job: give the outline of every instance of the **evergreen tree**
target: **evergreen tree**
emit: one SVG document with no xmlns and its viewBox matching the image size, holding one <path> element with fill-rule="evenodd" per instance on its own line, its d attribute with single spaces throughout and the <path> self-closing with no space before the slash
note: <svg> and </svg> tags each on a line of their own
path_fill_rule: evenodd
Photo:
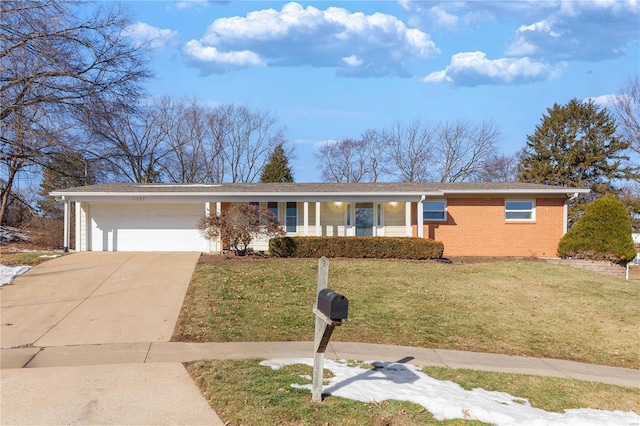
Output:
<svg viewBox="0 0 640 426">
<path fill-rule="evenodd" d="M 534 134 L 527 137 L 527 143 L 521 154 L 518 166 L 518 181 L 526 182 L 592 189 L 592 194 L 579 200 L 570 210 L 570 218 L 574 221 L 579 215 L 585 202 L 615 191 L 611 181 L 630 178 L 634 171 L 624 164 L 629 159 L 625 152 L 630 146 L 630 142 L 616 136 L 616 122 L 604 109 L 600 109 L 590 101 L 586 103 L 573 98 L 567 105 L 554 104 L 543 117 Z"/>
<path fill-rule="evenodd" d="M 61 218 L 63 215 L 62 205 L 49 195 L 50 191 L 94 184 L 96 179 L 90 168 L 88 163 L 80 153 L 69 153 L 67 152 L 54 154 L 44 169 L 43 174 L 43 179 L 40 185 L 41 189 L 39 194 L 42 198 L 38 202 L 38 206 L 43 216 L 54 218 Z"/>
<path fill-rule="evenodd" d="M 263 170 L 261 175 L 260 182 L 264 183 L 271 182 L 294 182 L 294 180 L 291 169 L 289 165 L 289 160 L 285 152 L 282 144 L 278 144 L 275 148 Z"/>
</svg>

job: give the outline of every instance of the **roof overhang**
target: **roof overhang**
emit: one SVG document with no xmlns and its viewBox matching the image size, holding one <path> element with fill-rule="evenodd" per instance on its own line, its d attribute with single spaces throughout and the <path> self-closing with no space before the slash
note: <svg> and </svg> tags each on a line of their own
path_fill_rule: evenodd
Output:
<svg viewBox="0 0 640 426">
<path fill-rule="evenodd" d="M 589 189 L 520 184 L 513 188 L 514 184 L 492 185 L 485 187 L 481 184 L 350 184 L 290 184 L 286 186 L 253 184 L 194 184 L 190 185 L 152 184 L 111 184 L 52 191 L 50 195 L 65 201 L 100 202 L 122 203 L 127 202 L 221 202 L 270 201 L 324 202 L 337 201 L 372 202 L 417 202 L 424 198 L 467 197 L 564 197 L 569 198 L 581 193 L 589 193 Z"/>
</svg>

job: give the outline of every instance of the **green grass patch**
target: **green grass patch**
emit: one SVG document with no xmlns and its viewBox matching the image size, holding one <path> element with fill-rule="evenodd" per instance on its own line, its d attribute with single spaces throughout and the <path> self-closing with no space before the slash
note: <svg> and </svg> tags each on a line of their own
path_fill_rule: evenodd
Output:
<svg viewBox="0 0 640 426">
<path fill-rule="evenodd" d="M 270 367 L 260 366 L 258 360 L 228 361 L 216 361 L 208 360 L 188 364 L 187 368 L 192 377 L 208 401 L 225 423 L 232 425 L 259 425 L 263 426 L 294 425 L 339 425 L 349 426 L 372 425 L 398 425 L 402 426 L 435 424 L 452 425 L 480 425 L 484 422 L 458 420 L 438 422 L 421 406 L 413 403 L 397 401 L 388 401 L 372 404 L 367 404 L 339 397 L 328 397 L 320 404 L 312 403 L 310 390 L 291 388 L 292 383 L 307 384 L 311 381 L 303 379 L 300 375 L 312 375 L 311 367 L 299 365 L 288 366 L 274 371 Z"/>
<path fill-rule="evenodd" d="M 638 326 L 640 322 L 640 283 L 538 261 L 514 260 L 478 263 L 441 264 L 436 262 L 340 259 L 330 261 L 329 287 L 347 296 L 349 300 L 349 319 L 331 336 L 334 341 L 364 342 L 554 358 L 622 367 L 639 368 Z M 313 341 L 314 319 L 311 309 L 315 302 L 317 260 L 301 259 L 267 259 L 199 264 L 193 276 L 174 334 L 174 340 L 202 342 L 211 341 Z"/>
<path fill-rule="evenodd" d="M 261 366 L 257 360 L 229 361 L 216 361 L 208 360 L 188 364 L 187 369 L 211 405 L 225 422 L 231 425 L 457 425 L 475 425 L 484 423 L 460 419 L 441 422 L 434 419 L 432 415 L 420 405 L 408 402 L 390 401 L 369 404 L 332 396 L 326 397 L 321 405 L 312 403 L 309 390 L 292 388 L 291 383 L 308 384 L 311 380 L 304 379 L 300 375 L 312 375 L 311 366 L 293 365 L 277 370 Z M 506 392 L 517 397 L 528 398 L 532 406 L 549 411 L 561 411 L 572 408 L 589 408 L 640 412 L 640 390 L 636 389 L 574 380 L 499 373 L 482 372 L 429 367 L 424 369 L 427 374 L 437 379 L 454 381 L 466 389 L 479 388 Z"/>
<path fill-rule="evenodd" d="M 426 367 L 421 370 L 430 377 L 440 380 L 447 380 L 457 383 L 467 390 L 481 388 L 490 391 L 496 391 L 505 392 L 511 395 L 528 399 L 532 406 L 554 412 L 562 412 L 567 409 L 588 408 L 611 411 L 618 410 L 626 412 L 633 411 L 640 414 L 640 389 L 577 380 L 517 374 L 488 372 L 464 369 L 451 369 L 440 367 Z"/>
<path fill-rule="evenodd" d="M 41 257 L 44 256 L 60 256 L 64 253 L 48 251 L 38 251 L 32 252 L 26 252 L 4 253 L 0 254 L 0 264 L 11 266 L 17 266 L 21 265 L 28 266 L 35 266 L 52 259 L 52 257 Z"/>
</svg>

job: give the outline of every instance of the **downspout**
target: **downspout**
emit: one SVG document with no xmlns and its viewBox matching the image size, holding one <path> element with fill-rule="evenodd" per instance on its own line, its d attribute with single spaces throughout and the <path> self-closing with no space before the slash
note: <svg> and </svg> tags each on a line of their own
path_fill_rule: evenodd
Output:
<svg viewBox="0 0 640 426">
<path fill-rule="evenodd" d="M 575 193 L 572 195 L 566 200 L 565 200 L 563 208 L 563 235 L 567 233 L 568 229 L 568 204 L 579 196 L 579 193 Z"/>
<path fill-rule="evenodd" d="M 417 233 L 419 238 L 424 238 L 424 234 L 423 213 L 423 204 L 422 204 L 426 198 L 426 196 L 424 193 L 421 197 L 417 207 Z"/>
</svg>

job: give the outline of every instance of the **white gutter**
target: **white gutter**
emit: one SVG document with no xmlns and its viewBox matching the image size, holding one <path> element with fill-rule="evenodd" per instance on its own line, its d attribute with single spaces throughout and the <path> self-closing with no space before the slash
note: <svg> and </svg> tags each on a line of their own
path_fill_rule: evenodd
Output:
<svg viewBox="0 0 640 426">
<path fill-rule="evenodd" d="M 172 197 L 196 197 L 200 196 L 209 197 L 326 197 L 373 197 L 377 196 L 388 197 L 404 196 L 409 197 L 422 197 L 426 196 L 441 197 L 449 195 L 489 195 L 512 194 L 568 194 L 590 193 L 589 189 L 572 189 L 569 193 L 567 188 L 541 189 L 518 189 L 488 190 L 444 190 L 427 192 L 419 191 L 386 191 L 330 192 L 307 191 L 303 192 L 214 192 L 201 191 L 197 192 L 167 191 L 111 191 L 107 192 L 97 191 L 86 192 L 82 191 L 74 192 L 54 191 L 49 194 L 55 197 L 120 197 L 124 196 L 139 197 L 149 196 Z"/>
<path fill-rule="evenodd" d="M 54 197 L 75 197 L 79 196 L 84 197 L 106 197 L 129 196 L 133 197 L 140 196 L 186 196 L 229 197 L 310 197 L 318 196 L 323 197 L 349 197 L 353 196 L 357 197 L 370 196 L 406 196 L 410 197 L 423 196 L 424 192 L 413 192 L 391 191 L 380 192 L 376 191 L 358 192 L 319 192 L 315 191 L 307 192 L 215 192 L 185 192 L 177 191 L 167 192 L 145 191 L 120 191 L 116 192 L 112 191 L 108 192 L 95 191 L 89 192 L 78 191 L 78 192 L 53 191 L 49 194 Z M 444 191 L 436 191 L 425 194 L 428 196 L 444 196 Z"/>
<path fill-rule="evenodd" d="M 507 194 L 566 194 L 569 196 L 569 194 L 590 193 L 590 189 L 570 188 L 552 188 L 548 189 L 518 189 L 488 190 L 452 190 L 442 191 L 443 194 L 448 195 L 462 195 L 469 194 L 473 195 L 480 194 L 490 194 L 494 195 Z"/>
</svg>

